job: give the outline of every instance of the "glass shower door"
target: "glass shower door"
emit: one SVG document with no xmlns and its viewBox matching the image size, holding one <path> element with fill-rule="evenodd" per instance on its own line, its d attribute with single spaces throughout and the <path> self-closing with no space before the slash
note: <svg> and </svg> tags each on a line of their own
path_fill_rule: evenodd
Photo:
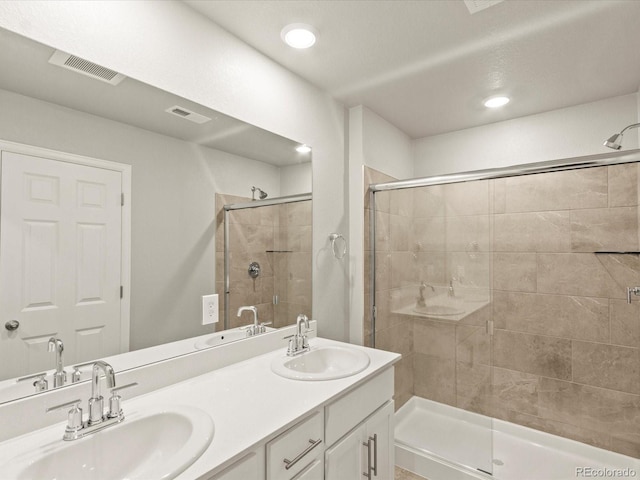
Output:
<svg viewBox="0 0 640 480">
<path fill-rule="evenodd" d="M 493 473 L 491 401 L 491 338 L 488 333 L 491 319 L 490 289 L 491 279 L 490 259 L 491 231 L 490 213 L 492 194 L 488 180 L 381 192 L 375 193 L 375 259 L 376 348 L 398 351 L 404 355 L 396 370 L 396 396 L 397 408 L 396 443 L 470 469 Z"/>
</svg>

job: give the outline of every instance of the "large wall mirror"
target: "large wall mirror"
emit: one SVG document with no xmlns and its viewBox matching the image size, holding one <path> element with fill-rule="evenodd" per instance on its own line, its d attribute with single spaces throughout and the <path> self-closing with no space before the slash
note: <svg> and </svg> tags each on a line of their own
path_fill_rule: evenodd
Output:
<svg viewBox="0 0 640 480">
<path fill-rule="evenodd" d="M 154 351 L 155 355 L 140 355 L 140 364 L 185 352 L 174 345 L 194 346 L 194 338 L 252 323 L 252 316 L 236 316 L 239 305 L 257 305 L 260 320 L 276 328 L 293 323 L 297 313 L 311 314 L 311 152 L 298 152 L 300 144 L 129 78 L 113 81 L 109 72 L 6 30 L 0 30 L 0 142 L 2 146 L 2 191 L 0 237 L 0 402 L 35 393 L 39 378 L 17 383 L 17 379 L 44 372 L 52 373 L 60 347 L 48 339 L 60 338 L 64 344 L 63 359 L 67 372 L 72 373 L 72 365 L 119 354 Z M 203 295 L 219 293 L 219 323 L 203 325 Z M 227 223 L 230 241 L 224 246 L 224 210 L 234 204 Z M 118 306 L 105 314 L 99 311 L 109 296 Z M 110 224 L 99 211 L 106 204 L 115 212 Z M 123 331 L 106 336 L 108 322 L 116 323 Z M 260 275 L 252 277 L 251 264 L 260 264 Z M 60 225 L 68 220 L 74 225 L 66 234 Z M 225 284 L 231 291 L 225 315 Z M 75 207 L 90 215 L 74 217 Z M 224 264 L 228 263 L 229 279 L 226 283 Z M 115 288 L 104 286 L 113 276 Z M 66 295 L 71 308 L 61 306 Z M 92 77 L 77 72 L 88 69 Z M 120 320 L 122 302 L 127 306 Z"/>
</svg>

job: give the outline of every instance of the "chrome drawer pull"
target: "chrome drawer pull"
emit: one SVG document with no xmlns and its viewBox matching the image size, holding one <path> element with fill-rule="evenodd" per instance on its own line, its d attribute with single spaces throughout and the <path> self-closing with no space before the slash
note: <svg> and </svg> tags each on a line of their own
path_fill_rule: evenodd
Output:
<svg viewBox="0 0 640 480">
<path fill-rule="evenodd" d="M 300 460 L 307 454 L 322 442 L 322 439 L 315 440 L 309 439 L 310 445 L 302 452 L 292 460 L 285 459 L 283 460 L 286 465 L 285 468 L 287 470 L 291 468 Z"/>
</svg>

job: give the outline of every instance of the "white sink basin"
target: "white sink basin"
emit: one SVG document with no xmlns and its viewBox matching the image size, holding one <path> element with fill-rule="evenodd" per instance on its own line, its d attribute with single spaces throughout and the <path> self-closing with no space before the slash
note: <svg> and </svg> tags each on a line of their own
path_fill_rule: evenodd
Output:
<svg viewBox="0 0 640 480">
<path fill-rule="evenodd" d="M 121 423 L 78 440 L 62 441 L 64 426 L 58 425 L 21 437 L 17 442 L 26 441 L 22 452 L 0 467 L 2 479 L 33 479 L 44 480 L 67 479 L 77 480 L 136 479 L 173 479 L 197 460 L 210 444 L 214 434 L 214 425 L 210 415 L 196 408 L 172 407 L 165 410 L 156 410 L 146 413 L 133 413 Z M 58 440 L 52 440 L 53 431 Z"/>
<path fill-rule="evenodd" d="M 338 379 L 356 374 L 364 370 L 370 364 L 370 357 L 364 352 L 354 348 L 331 346 L 314 348 L 310 351 L 294 357 L 279 355 L 272 360 L 271 367 L 273 372 L 283 377 L 298 380 L 314 381 Z"/>
</svg>

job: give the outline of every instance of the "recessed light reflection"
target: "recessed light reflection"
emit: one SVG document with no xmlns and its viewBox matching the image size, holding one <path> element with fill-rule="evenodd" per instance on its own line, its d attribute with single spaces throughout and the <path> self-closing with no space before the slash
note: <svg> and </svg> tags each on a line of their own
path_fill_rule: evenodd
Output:
<svg viewBox="0 0 640 480">
<path fill-rule="evenodd" d="M 503 96 L 494 96 L 489 98 L 484 101 L 484 106 L 488 108 L 498 108 L 503 106 L 510 102 L 510 101 L 509 97 Z"/>
<path fill-rule="evenodd" d="M 299 145 L 296 149 L 297 152 L 303 154 L 307 154 L 311 152 L 311 147 L 305 144 L 301 145 Z"/>
<path fill-rule="evenodd" d="M 297 23 L 288 25 L 281 31 L 281 39 L 290 46 L 297 49 L 305 49 L 314 45 L 316 41 L 316 34 L 312 26 L 305 24 Z"/>
</svg>

